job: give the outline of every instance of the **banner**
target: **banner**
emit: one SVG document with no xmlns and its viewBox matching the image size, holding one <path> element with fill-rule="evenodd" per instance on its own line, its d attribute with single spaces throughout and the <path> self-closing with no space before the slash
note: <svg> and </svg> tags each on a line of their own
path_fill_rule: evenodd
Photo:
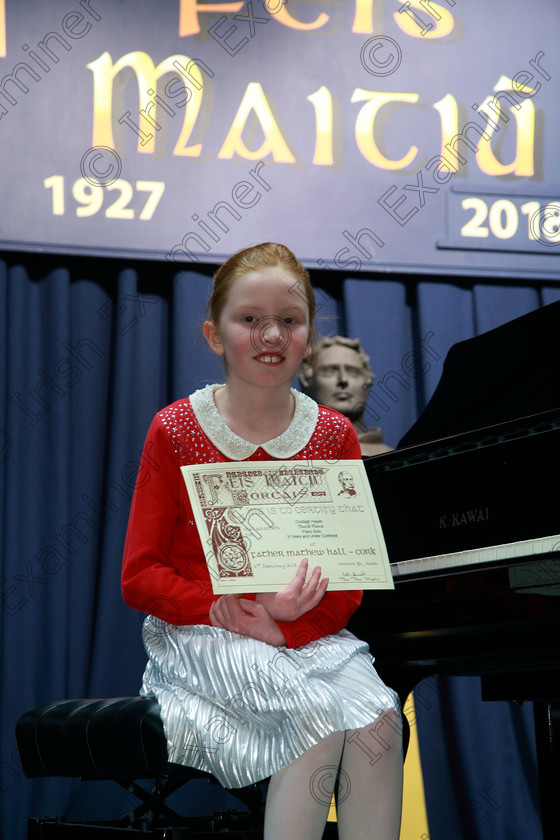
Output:
<svg viewBox="0 0 560 840">
<path fill-rule="evenodd" d="M 0 130 L 2 206 L 0 248 L 150 258 L 176 263 L 219 262 L 237 249 L 268 239 L 286 243 L 310 267 L 347 272 L 382 271 L 560 279 L 560 168 L 557 163 L 560 11 L 556 0 L 495 0 L 353 0 L 260 0 L 217 2 L 134 0 L 0 0 Z"/>
</svg>

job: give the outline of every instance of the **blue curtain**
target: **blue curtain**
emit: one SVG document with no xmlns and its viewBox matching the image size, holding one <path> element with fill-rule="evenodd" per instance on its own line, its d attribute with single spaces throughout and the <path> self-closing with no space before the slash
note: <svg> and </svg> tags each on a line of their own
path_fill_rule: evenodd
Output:
<svg viewBox="0 0 560 840">
<path fill-rule="evenodd" d="M 156 410 L 210 381 L 223 381 L 221 362 L 206 350 L 201 328 L 211 281 L 210 267 L 195 266 L 184 272 L 169 264 L 7 254 L 0 264 L 0 305 L 2 360 L 0 367 L 1 564 L 0 595 L 0 677 L 2 688 L 0 739 L 0 837 L 24 840 L 27 817 L 47 814 L 88 819 L 117 817 L 129 811 L 136 800 L 115 785 L 56 779 L 24 780 L 17 756 L 14 731 L 16 719 L 30 706 L 66 698 L 134 695 L 138 690 L 145 661 L 140 636 L 141 616 L 123 605 L 120 593 L 120 565 L 130 502 L 138 468 L 151 469 L 141 453 L 146 430 Z M 492 287 L 464 280 L 433 282 L 428 278 L 395 276 L 346 278 L 329 272 L 313 277 L 320 307 L 319 333 L 360 336 L 377 377 L 368 406 L 368 425 L 382 426 L 386 442 L 393 447 L 416 418 L 436 386 L 447 350 L 456 341 L 480 333 L 560 297 L 560 288 L 533 284 Z M 419 722 L 430 820 L 436 838 L 454 818 L 467 825 L 464 836 L 485 840 L 500 836 L 539 837 L 535 788 L 526 779 L 535 770 L 530 709 L 513 711 L 498 704 L 480 704 L 474 680 L 442 681 Z M 489 779 L 501 808 L 484 822 L 477 811 L 468 823 L 469 805 Z M 459 761 L 461 785 L 441 780 Z M 464 746 L 476 731 L 479 753 Z"/>
</svg>

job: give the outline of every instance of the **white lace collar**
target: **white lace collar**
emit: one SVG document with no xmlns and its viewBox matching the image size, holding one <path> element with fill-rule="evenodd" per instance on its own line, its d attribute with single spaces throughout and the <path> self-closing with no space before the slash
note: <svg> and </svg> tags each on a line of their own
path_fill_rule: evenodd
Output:
<svg viewBox="0 0 560 840">
<path fill-rule="evenodd" d="M 205 434 L 222 453 L 233 460 L 244 460 L 251 456 L 258 448 L 262 448 L 267 454 L 276 459 L 289 459 L 308 443 L 316 426 L 318 415 L 318 404 L 306 395 L 293 389 L 291 391 L 295 399 L 295 412 L 289 427 L 279 436 L 262 444 L 257 445 L 245 440 L 232 431 L 226 424 L 219 412 L 214 401 L 214 390 L 224 386 L 213 384 L 195 392 L 189 397 L 196 418 Z"/>
</svg>

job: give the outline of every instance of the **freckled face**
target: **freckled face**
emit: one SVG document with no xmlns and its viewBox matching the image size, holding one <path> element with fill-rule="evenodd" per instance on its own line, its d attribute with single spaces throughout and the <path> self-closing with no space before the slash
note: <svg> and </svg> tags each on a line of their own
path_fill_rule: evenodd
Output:
<svg viewBox="0 0 560 840">
<path fill-rule="evenodd" d="M 291 383 L 308 349 L 310 330 L 308 308 L 299 291 L 300 283 L 281 266 L 263 270 L 251 271 L 235 280 L 230 290 L 217 327 L 209 322 L 205 322 L 205 334 L 213 351 L 221 355 L 225 355 L 229 379 L 234 377 L 252 384 L 267 386 Z"/>
</svg>

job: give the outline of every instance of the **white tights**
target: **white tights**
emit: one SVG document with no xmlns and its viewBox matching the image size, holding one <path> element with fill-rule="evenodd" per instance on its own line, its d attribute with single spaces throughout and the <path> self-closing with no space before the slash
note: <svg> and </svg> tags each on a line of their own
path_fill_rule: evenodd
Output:
<svg viewBox="0 0 560 840">
<path fill-rule="evenodd" d="M 401 719 L 395 712 L 385 712 L 371 725 L 358 730 L 334 733 L 319 743 L 286 767 L 271 777 L 268 790 L 265 817 L 264 840 L 321 840 L 337 775 L 339 773 L 337 808 L 339 840 L 399 840 L 402 800 L 402 759 Z"/>
</svg>

